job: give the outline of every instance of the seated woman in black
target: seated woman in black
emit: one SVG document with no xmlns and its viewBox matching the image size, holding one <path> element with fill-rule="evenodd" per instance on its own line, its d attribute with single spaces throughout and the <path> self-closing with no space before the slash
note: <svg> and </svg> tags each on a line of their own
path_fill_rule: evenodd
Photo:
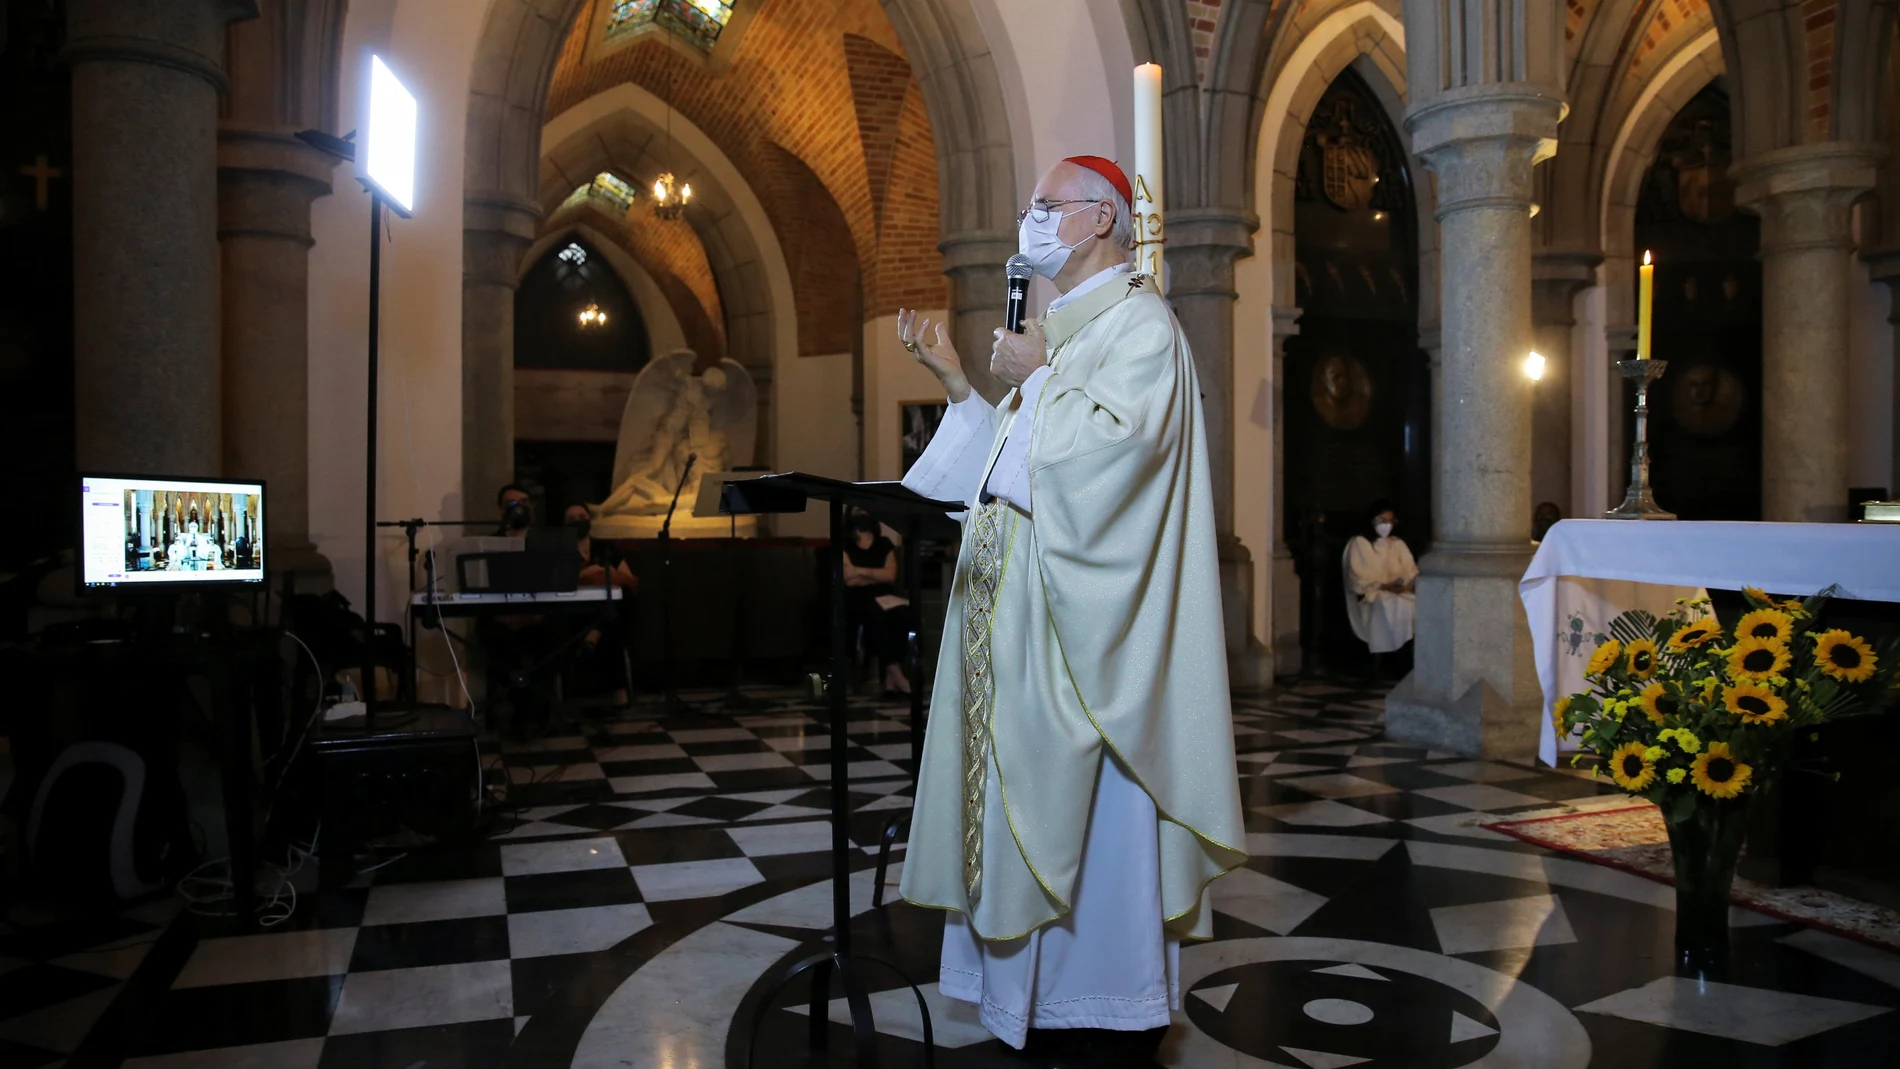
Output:
<svg viewBox="0 0 1900 1069">
<path fill-rule="evenodd" d="M 882 665 L 885 693 L 908 694 L 912 688 L 904 670 L 907 637 L 917 629 L 915 608 L 896 594 L 897 552 L 893 543 L 882 534 L 881 524 L 868 514 L 855 509 L 852 518 L 852 536 L 843 549 L 847 614 L 852 627 L 863 629 L 867 650 L 879 658 Z"/>
<path fill-rule="evenodd" d="M 624 619 L 624 600 L 595 617 L 577 617 L 588 629 L 577 650 L 577 684 L 584 690 L 611 690 L 615 707 L 626 706 L 630 699 L 630 681 L 627 677 Z M 638 586 L 638 581 L 612 544 L 590 538 L 591 514 L 585 505 L 575 504 L 565 510 L 562 522 L 576 533 L 576 548 L 582 562 L 577 584 L 582 587 L 610 585 L 619 587 L 623 597 L 630 598 Z"/>
</svg>

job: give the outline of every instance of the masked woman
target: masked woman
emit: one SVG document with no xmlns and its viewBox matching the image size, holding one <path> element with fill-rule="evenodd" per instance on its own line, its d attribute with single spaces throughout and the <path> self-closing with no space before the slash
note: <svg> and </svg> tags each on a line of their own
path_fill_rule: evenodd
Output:
<svg viewBox="0 0 1900 1069">
<path fill-rule="evenodd" d="M 1389 502 L 1377 501 L 1369 507 L 1366 531 L 1353 537 L 1346 547 L 1343 564 L 1348 617 L 1355 635 L 1375 654 L 1397 651 L 1412 640 L 1414 631 L 1415 584 L 1419 571 L 1407 544 L 1392 533 L 1397 518 Z"/>
<path fill-rule="evenodd" d="M 878 658 L 882 666 L 884 690 L 888 694 L 908 694 L 911 688 L 904 666 L 908 635 L 917 629 L 915 608 L 896 593 L 897 550 L 876 519 L 861 511 L 853 511 L 851 535 L 845 545 L 843 568 L 846 587 L 847 615 L 852 626 L 863 630 L 866 650 Z"/>
</svg>

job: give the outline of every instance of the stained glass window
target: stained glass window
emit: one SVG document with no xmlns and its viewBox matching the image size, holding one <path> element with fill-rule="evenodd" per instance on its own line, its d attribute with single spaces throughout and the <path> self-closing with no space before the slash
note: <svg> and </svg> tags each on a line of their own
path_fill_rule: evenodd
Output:
<svg viewBox="0 0 1900 1069">
<path fill-rule="evenodd" d="M 595 178 L 589 191 L 595 196 L 613 203 L 622 211 L 630 209 L 636 197 L 635 191 L 629 184 L 610 172 L 601 172 Z"/>
<path fill-rule="evenodd" d="M 562 208 L 572 207 L 592 198 L 620 213 L 624 213 L 630 210 L 637 197 L 635 189 L 625 181 L 610 172 L 600 172 L 590 183 L 577 187 L 562 204 Z"/>
<path fill-rule="evenodd" d="M 614 0 L 608 18 L 605 36 L 610 41 L 640 32 L 656 26 L 673 32 L 709 53 L 732 14 L 732 4 L 721 0 Z"/>
<path fill-rule="evenodd" d="M 587 254 L 585 249 L 577 243 L 570 243 L 557 254 L 559 259 L 577 266 L 584 265 L 587 259 Z"/>
</svg>

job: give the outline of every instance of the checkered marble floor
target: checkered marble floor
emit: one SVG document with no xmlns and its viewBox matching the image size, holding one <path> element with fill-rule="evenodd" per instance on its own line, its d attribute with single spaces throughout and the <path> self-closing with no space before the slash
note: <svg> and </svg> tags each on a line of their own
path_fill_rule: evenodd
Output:
<svg viewBox="0 0 1900 1069">
<path fill-rule="evenodd" d="M 309 895 L 288 924 L 261 934 L 190 916 L 165 929 L 156 915 L 29 945 L 17 932 L 0 939 L 0 1056 L 7 1065 L 122 1064 L 140 1068 L 745 1065 L 746 1023 L 762 1011 L 761 1067 L 805 1065 L 806 994 L 801 981 L 772 998 L 774 977 L 823 944 L 831 922 L 828 738 L 816 707 L 791 692 L 757 691 L 767 707 L 753 714 L 634 715 L 492 755 L 489 778 L 508 789 L 510 813 L 478 846 L 413 853 L 345 889 Z M 1382 740 L 1379 692 L 1311 685 L 1236 700 L 1234 719 L 1251 863 L 1214 885 L 1215 939 L 1182 952 L 1183 1007 L 1160 1058 L 1169 1067 L 1493 1066 L 1580 1069 L 1590 1066 L 1890 1066 L 1900 1037 L 1900 958 L 1737 910 L 1733 975 L 1685 987 L 1669 970 L 1673 899 L 1666 886 L 1548 853 L 1483 829 L 1496 817 L 1618 803 L 1589 777 L 1461 758 Z M 910 806 L 910 732 L 903 707 L 863 705 L 849 719 L 853 932 L 859 948 L 934 980 L 942 918 L 899 902 L 871 910 L 874 853 L 887 824 Z M 941 1066 L 960 1069 L 1018 1066 L 980 1027 L 971 1007 L 943 999 L 925 982 Z M 910 990 L 876 976 L 872 996 L 886 1065 L 920 1065 L 921 1032 Z M 832 1002 L 833 1045 L 849 1046 L 846 1009 Z M 146 954 L 109 950 L 164 933 Z M 101 947 L 91 971 L 72 954 Z"/>
</svg>

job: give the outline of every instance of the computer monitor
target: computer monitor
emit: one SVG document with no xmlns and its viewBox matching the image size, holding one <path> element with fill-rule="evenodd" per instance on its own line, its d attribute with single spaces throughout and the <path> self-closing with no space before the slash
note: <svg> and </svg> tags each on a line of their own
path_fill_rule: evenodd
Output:
<svg viewBox="0 0 1900 1069">
<path fill-rule="evenodd" d="M 151 476 L 123 476 L 83 473 L 79 477 L 80 524 L 79 585 L 84 590 L 182 590 L 207 585 L 258 584 L 265 582 L 264 489 L 263 482 Z"/>
</svg>

